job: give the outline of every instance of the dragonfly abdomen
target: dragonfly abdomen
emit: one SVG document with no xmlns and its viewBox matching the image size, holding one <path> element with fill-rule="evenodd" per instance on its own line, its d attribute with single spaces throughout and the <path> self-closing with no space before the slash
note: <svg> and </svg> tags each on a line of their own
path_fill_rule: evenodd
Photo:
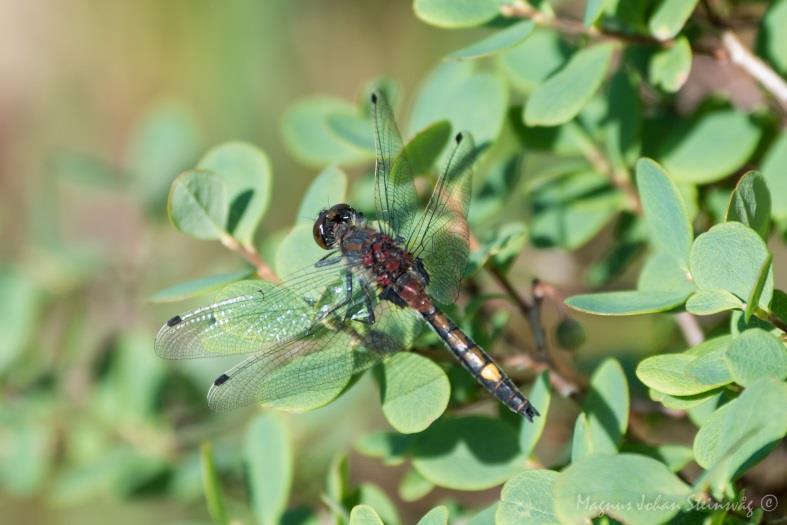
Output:
<svg viewBox="0 0 787 525">
<path fill-rule="evenodd" d="M 488 353 L 481 348 L 468 336 L 447 316 L 434 306 L 430 312 L 420 312 L 424 318 L 445 343 L 464 368 L 468 370 L 485 389 L 514 412 L 527 417 L 530 421 L 539 414 L 529 401 L 518 389 L 511 379 L 505 374 Z"/>
</svg>

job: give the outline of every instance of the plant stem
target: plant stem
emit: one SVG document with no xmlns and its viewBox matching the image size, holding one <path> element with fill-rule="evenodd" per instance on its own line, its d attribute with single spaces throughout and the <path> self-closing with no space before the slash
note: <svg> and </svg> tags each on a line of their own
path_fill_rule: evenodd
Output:
<svg viewBox="0 0 787 525">
<path fill-rule="evenodd" d="M 697 320 L 693 315 L 687 312 L 682 312 L 675 315 L 675 317 L 678 325 L 685 340 L 691 347 L 702 343 L 705 339 L 704 333 Z"/>
<path fill-rule="evenodd" d="M 633 43 L 663 47 L 671 47 L 673 39 L 661 41 L 651 36 L 621 32 L 605 28 L 598 28 L 594 26 L 587 26 L 578 20 L 549 16 L 537 10 L 525 2 L 515 2 L 517 3 L 503 5 L 500 12 L 505 16 L 531 19 L 537 25 L 553 28 L 563 33 L 583 35 L 595 38 L 608 39 Z"/>
<path fill-rule="evenodd" d="M 229 235 L 223 235 L 221 239 L 222 244 L 230 250 L 238 254 L 249 262 L 255 269 L 258 276 L 262 279 L 269 281 L 275 282 L 279 281 L 278 277 L 264 260 L 254 246 L 243 244 L 233 237 Z"/>
<path fill-rule="evenodd" d="M 760 83 L 762 87 L 772 95 L 783 109 L 787 111 L 787 82 L 762 60 L 746 48 L 735 33 L 729 29 L 721 34 L 721 43 L 730 61 L 740 67 L 750 76 Z"/>
</svg>

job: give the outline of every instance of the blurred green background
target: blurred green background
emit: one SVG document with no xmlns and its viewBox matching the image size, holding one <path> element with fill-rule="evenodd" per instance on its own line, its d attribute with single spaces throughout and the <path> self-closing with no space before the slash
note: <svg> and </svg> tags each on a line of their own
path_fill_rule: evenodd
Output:
<svg viewBox="0 0 787 525">
<path fill-rule="evenodd" d="M 253 409 L 223 415 L 209 414 L 203 400 L 209 384 L 232 360 L 173 364 L 160 361 L 153 352 L 153 338 L 159 325 L 173 314 L 202 301 L 161 305 L 147 301 L 155 291 L 190 278 L 242 269 L 242 262 L 216 243 L 202 243 L 178 233 L 165 218 L 166 195 L 174 176 L 193 165 L 210 146 L 230 140 L 247 140 L 267 152 L 273 168 L 273 200 L 256 239 L 263 246 L 270 235 L 293 222 L 302 194 L 318 170 L 298 163 L 287 153 L 281 131 L 282 116 L 295 100 L 322 92 L 355 101 L 370 80 L 384 75 L 397 79 L 408 107 L 422 79 L 447 54 L 479 36 L 472 30 L 449 32 L 425 25 L 414 16 L 410 2 L 360 1 L 171 1 L 34 3 L 0 0 L 0 378 L 0 511 L 6 523 L 136 523 L 207 523 L 199 469 L 199 443 L 213 440 L 217 464 L 228 480 L 228 498 L 241 517 L 249 514 L 238 447 Z M 318 502 L 331 457 L 369 429 L 386 428 L 369 377 L 348 394 L 324 409 L 298 416 L 285 416 L 295 449 L 293 504 Z M 626 330 L 617 329 L 621 320 L 587 319 L 589 339 L 577 358 L 586 371 L 603 356 L 614 354 L 631 365 L 644 352 L 682 347 L 677 330 L 670 317 L 626 319 Z M 559 250 L 529 250 L 511 274 L 516 283 L 528 283 L 532 274 L 571 290 L 581 287 L 581 274 L 595 248 L 591 245 L 574 254 Z M 540 451 L 548 455 L 568 441 L 577 409 L 557 398 Z M 400 474 L 353 455 L 350 476 L 357 482 L 372 481 L 394 495 Z M 448 493 L 440 490 L 414 505 L 399 504 L 408 523 Z M 480 507 L 497 499 L 497 490 L 452 495 L 468 506 Z M 690 104 L 708 90 L 697 81 L 684 98 Z M 526 331 L 524 320 L 513 317 L 514 330 Z M 776 282 L 784 282 L 786 269 L 775 267 Z M 621 280 L 634 281 L 633 271 Z"/>
</svg>

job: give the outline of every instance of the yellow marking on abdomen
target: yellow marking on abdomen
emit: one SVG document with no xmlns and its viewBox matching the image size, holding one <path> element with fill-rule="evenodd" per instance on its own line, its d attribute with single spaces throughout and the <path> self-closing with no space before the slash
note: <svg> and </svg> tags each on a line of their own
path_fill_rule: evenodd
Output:
<svg viewBox="0 0 787 525">
<path fill-rule="evenodd" d="M 502 376 L 501 372 L 497 366 L 492 363 L 488 363 L 480 372 L 481 377 L 488 381 L 493 382 L 497 382 L 501 380 Z"/>
</svg>

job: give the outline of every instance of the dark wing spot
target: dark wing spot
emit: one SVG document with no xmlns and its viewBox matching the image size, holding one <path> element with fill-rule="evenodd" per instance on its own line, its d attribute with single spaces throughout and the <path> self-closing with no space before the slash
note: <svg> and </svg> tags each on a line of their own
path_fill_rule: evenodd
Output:
<svg viewBox="0 0 787 525">
<path fill-rule="evenodd" d="M 373 104 L 376 104 L 378 100 L 377 94 L 376 93 L 372 93 L 371 96 L 371 100 Z"/>
<path fill-rule="evenodd" d="M 168 327 L 172 327 L 182 322 L 182 319 L 178 314 L 170 319 L 166 323 Z"/>
<path fill-rule="evenodd" d="M 463 135 L 462 133 L 458 133 L 455 137 L 455 140 L 457 144 L 461 143 L 461 142 L 463 139 Z"/>
<path fill-rule="evenodd" d="M 228 380 L 230 379 L 230 376 L 225 373 L 226 374 L 222 374 L 213 382 L 214 386 L 219 386 L 223 384 Z"/>
</svg>

